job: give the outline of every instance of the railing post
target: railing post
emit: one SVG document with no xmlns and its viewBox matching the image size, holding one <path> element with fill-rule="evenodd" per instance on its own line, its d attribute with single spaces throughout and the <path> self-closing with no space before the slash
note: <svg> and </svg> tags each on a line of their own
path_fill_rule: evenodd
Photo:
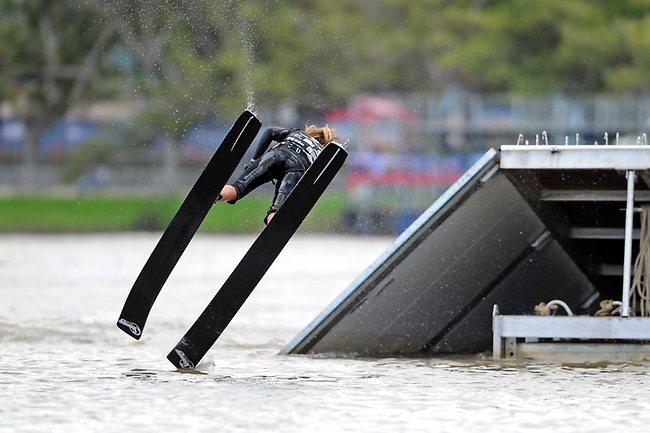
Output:
<svg viewBox="0 0 650 433">
<path fill-rule="evenodd" d="M 626 171 L 627 185 L 626 216 L 625 223 L 625 239 L 624 252 L 623 275 L 622 306 L 621 317 L 629 317 L 629 306 L 632 260 L 632 243 L 634 204 L 634 185 L 636 176 L 634 170 L 630 170 Z"/>
</svg>

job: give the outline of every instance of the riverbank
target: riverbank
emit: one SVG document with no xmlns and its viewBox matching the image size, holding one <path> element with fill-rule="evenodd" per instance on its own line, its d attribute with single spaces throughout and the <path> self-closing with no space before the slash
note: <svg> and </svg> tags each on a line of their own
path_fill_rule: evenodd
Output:
<svg viewBox="0 0 650 433">
<path fill-rule="evenodd" d="M 131 197 L 121 196 L 83 196 L 57 197 L 33 195 L 0 197 L 0 232 L 92 232 L 115 231 L 159 231 L 165 228 L 179 207 L 184 197 L 171 196 Z M 210 211 L 201 227 L 200 231 L 211 232 L 238 233 L 257 232 L 261 227 L 261 221 L 267 210 L 270 198 L 266 195 L 251 195 L 234 206 L 222 205 Z M 346 197 L 342 194 L 331 194 L 323 197 L 303 225 L 305 231 L 316 232 L 326 232 L 339 231 L 346 203 Z"/>
</svg>

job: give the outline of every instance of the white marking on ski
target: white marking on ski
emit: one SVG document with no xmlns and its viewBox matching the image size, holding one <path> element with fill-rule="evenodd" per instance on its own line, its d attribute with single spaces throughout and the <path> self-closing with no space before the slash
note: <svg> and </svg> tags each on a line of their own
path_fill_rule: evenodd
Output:
<svg viewBox="0 0 650 433">
<path fill-rule="evenodd" d="M 242 129 L 240 133 L 236 139 L 232 147 L 231 148 L 231 153 L 237 145 L 239 141 L 239 140 L 251 121 L 254 117 L 255 116 L 253 116 L 249 118 L 249 119 L 246 123 Z"/>
<path fill-rule="evenodd" d="M 184 352 L 178 349 L 174 349 L 177 355 L 179 356 L 180 360 L 179 365 L 181 368 L 188 369 L 192 369 L 195 367 L 193 362 L 186 356 Z"/>
<path fill-rule="evenodd" d="M 141 334 L 141 330 L 138 325 L 133 322 L 127 320 L 123 318 L 120 318 L 118 322 L 119 323 L 127 327 L 131 333 L 135 336 L 140 336 Z"/>
<path fill-rule="evenodd" d="M 332 162 L 335 158 L 336 156 L 341 150 L 339 147 L 336 152 L 328 162 L 324 169 L 320 172 L 318 176 L 313 183 L 313 185 L 317 183 L 320 178 L 323 174 L 323 173 L 327 171 L 327 169 Z"/>
</svg>

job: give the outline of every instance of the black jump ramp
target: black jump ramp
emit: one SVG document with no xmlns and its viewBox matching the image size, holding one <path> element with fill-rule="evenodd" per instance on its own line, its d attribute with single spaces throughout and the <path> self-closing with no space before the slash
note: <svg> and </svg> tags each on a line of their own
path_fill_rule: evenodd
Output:
<svg viewBox="0 0 650 433">
<path fill-rule="evenodd" d="M 587 276 L 574 261 L 517 188 L 510 176 L 499 168 L 499 152 L 491 149 L 422 214 L 385 252 L 283 349 L 285 353 L 301 354 L 335 352 L 364 356 L 423 355 L 430 354 L 479 352 L 490 348 L 492 342 L 491 319 L 493 304 L 498 304 L 502 314 L 528 314 L 536 303 L 559 297 L 575 308 L 594 295 L 595 290 Z"/>
</svg>

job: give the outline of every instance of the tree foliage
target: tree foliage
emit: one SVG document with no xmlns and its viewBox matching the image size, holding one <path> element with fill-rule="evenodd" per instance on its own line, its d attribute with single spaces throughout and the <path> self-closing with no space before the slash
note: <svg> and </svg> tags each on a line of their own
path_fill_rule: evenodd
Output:
<svg viewBox="0 0 650 433">
<path fill-rule="evenodd" d="M 94 11 L 79 6 L 67 0 L 3 0 L 0 4 L 0 98 L 11 103 L 14 115 L 25 124 L 27 133 L 24 154 L 23 184 L 29 187 L 35 175 L 36 147 L 39 138 L 46 129 L 62 118 L 100 83 L 98 65 L 106 48 L 112 41 L 112 24 L 102 22 Z"/>
<path fill-rule="evenodd" d="M 113 32 L 111 23 L 104 23 L 93 11 L 79 6 L 67 0 L 33 0 L 29 1 L 3 0 L 0 4 L 0 84 L 0 95 L 14 103 L 19 114 L 29 123 L 49 122 L 64 115 L 71 106 L 81 101 L 100 80 L 97 80 L 97 66 L 111 40 Z"/>
<path fill-rule="evenodd" d="M 650 84 L 646 71 L 650 63 L 650 0 L 421 0 L 417 1 L 367 0 L 137 0 L 0 0 L 0 99 L 12 102 L 32 130 L 41 130 L 88 96 L 141 100 L 147 108 L 144 113 L 154 130 L 178 139 L 191 124 L 213 117 L 230 118 L 245 104 L 272 107 L 289 99 L 307 116 L 344 102 L 352 95 L 364 92 L 439 92 L 452 85 L 480 92 L 576 93 L 595 92 L 649 92 Z M 107 86 L 107 77 L 117 77 L 119 86 Z M 126 53 L 126 59 L 116 60 L 118 52 Z"/>
</svg>

